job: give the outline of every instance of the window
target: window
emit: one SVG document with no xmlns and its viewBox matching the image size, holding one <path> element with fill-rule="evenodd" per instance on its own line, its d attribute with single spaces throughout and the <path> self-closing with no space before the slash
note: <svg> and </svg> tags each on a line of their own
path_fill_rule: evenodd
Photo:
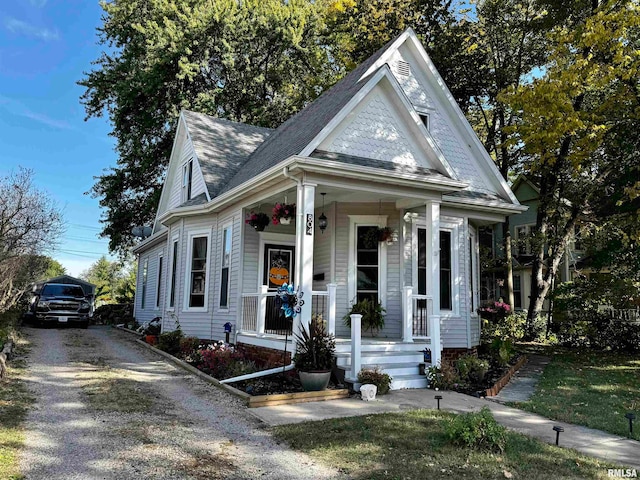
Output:
<svg viewBox="0 0 640 480">
<path fill-rule="evenodd" d="M 427 255 L 426 251 L 427 247 L 426 240 L 426 228 L 417 228 L 418 248 L 418 257 L 417 262 L 418 280 L 417 278 L 418 286 L 418 294 L 423 295 L 427 294 L 426 280 L 427 274 Z"/>
<path fill-rule="evenodd" d="M 205 307 L 206 272 L 207 256 L 207 249 L 208 237 L 201 236 L 192 238 L 191 260 L 188 307 L 192 307 L 201 308 Z"/>
<path fill-rule="evenodd" d="M 419 113 L 419 116 L 423 124 L 428 131 L 429 129 L 429 115 L 424 113 Z"/>
<path fill-rule="evenodd" d="M 530 255 L 532 252 L 532 237 L 536 234 L 536 229 L 535 225 L 520 225 L 515 227 L 515 242 L 517 255 Z"/>
<path fill-rule="evenodd" d="M 514 309 L 522 309 L 522 296 L 521 279 L 520 275 L 513 275 L 513 282 L 514 304 L 515 302 Z"/>
<path fill-rule="evenodd" d="M 377 226 L 357 226 L 356 263 L 356 301 L 359 302 L 365 299 L 369 299 L 377 303 L 379 302 L 379 243 L 377 239 Z"/>
<path fill-rule="evenodd" d="M 142 282 L 141 303 L 141 308 L 144 309 L 145 307 L 148 274 L 148 259 L 147 257 L 144 261 L 143 266 Z"/>
<path fill-rule="evenodd" d="M 220 299 L 220 308 L 227 308 L 229 304 L 229 293 L 230 267 L 232 248 L 232 227 L 230 226 L 223 229 L 223 242 L 221 272 Z"/>
<path fill-rule="evenodd" d="M 163 269 L 163 256 L 160 255 L 158 259 L 157 285 L 156 292 L 156 302 L 155 306 L 157 310 L 158 309 L 160 305 L 161 288 L 161 284 Z"/>
<path fill-rule="evenodd" d="M 192 188 L 193 166 L 193 160 L 189 160 L 183 167 L 183 182 L 182 186 L 183 190 L 183 201 L 187 201 L 191 199 Z"/>
<path fill-rule="evenodd" d="M 441 230 L 440 233 L 440 310 L 452 310 L 452 273 L 451 250 L 451 232 Z"/>
<path fill-rule="evenodd" d="M 178 241 L 174 239 L 173 243 L 172 254 L 171 279 L 170 292 L 169 307 L 174 309 L 175 303 L 175 291 L 176 285 L 177 267 L 178 245 Z"/>
</svg>

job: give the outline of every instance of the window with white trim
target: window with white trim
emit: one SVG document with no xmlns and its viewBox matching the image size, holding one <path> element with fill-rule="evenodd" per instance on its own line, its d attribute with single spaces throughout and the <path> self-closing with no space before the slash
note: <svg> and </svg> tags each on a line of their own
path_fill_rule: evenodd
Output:
<svg viewBox="0 0 640 480">
<path fill-rule="evenodd" d="M 191 159 L 183 166 L 183 170 L 182 193 L 183 191 L 182 198 L 183 202 L 191 199 L 192 190 L 193 170 L 193 160 Z"/>
<path fill-rule="evenodd" d="M 145 258 L 143 265 L 142 281 L 141 304 L 141 308 L 145 310 L 146 296 L 147 291 L 148 269 L 148 258 Z"/>
<path fill-rule="evenodd" d="M 513 282 L 514 304 L 515 302 L 514 309 L 522 309 L 522 296 L 521 275 L 513 275 Z"/>
<path fill-rule="evenodd" d="M 376 235 L 379 227 L 367 225 L 369 226 L 356 225 L 356 301 L 359 302 L 365 299 L 369 299 L 376 303 L 380 302 L 379 289 L 380 284 L 379 279 L 380 264 L 379 245 Z"/>
<path fill-rule="evenodd" d="M 205 308 L 206 290 L 207 261 L 208 245 L 208 236 L 195 236 L 191 238 L 191 250 L 189 272 L 188 308 Z"/>
<path fill-rule="evenodd" d="M 171 277 L 169 301 L 169 308 L 175 308 L 175 295 L 176 285 L 177 269 L 178 247 L 178 241 L 177 239 L 172 242 L 172 256 L 171 273 Z"/>
<path fill-rule="evenodd" d="M 228 308 L 229 304 L 229 293 L 230 269 L 232 250 L 232 226 L 230 225 L 223 229 L 223 242 L 222 255 L 221 272 L 220 295 L 220 308 Z"/>
<path fill-rule="evenodd" d="M 161 289 L 163 269 L 163 256 L 159 254 L 158 261 L 157 279 L 156 292 L 156 301 L 155 306 L 157 310 L 160 306 Z"/>
</svg>

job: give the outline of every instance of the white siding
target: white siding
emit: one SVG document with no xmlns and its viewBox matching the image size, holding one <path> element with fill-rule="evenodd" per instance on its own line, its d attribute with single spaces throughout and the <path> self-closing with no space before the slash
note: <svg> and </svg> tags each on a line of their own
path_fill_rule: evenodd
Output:
<svg viewBox="0 0 640 480">
<path fill-rule="evenodd" d="M 136 286 L 136 293 L 134 303 L 134 315 L 138 323 L 143 323 L 151 320 L 156 317 L 163 315 L 163 296 L 161 299 L 160 307 L 156 308 L 156 299 L 158 275 L 158 260 L 160 252 L 166 259 L 166 244 L 162 243 L 146 251 L 140 255 L 138 266 L 138 272 Z M 142 307 L 142 294 L 143 272 L 145 261 L 148 261 L 147 279 L 145 305 L 144 310 Z M 165 260 L 163 260 L 163 278 L 166 278 Z"/>
<path fill-rule="evenodd" d="M 332 239 L 335 233 L 334 204 L 326 205 L 324 213 L 328 220 L 328 225 L 323 234 L 316 227 L 314 241 L 314 276 L 324 274 L 324 280 L 313 280 L 313 291 L 325 291 L 327 284 L 332 282 L 331 274 L 332 270 L 331 266 L 332 252 Z M 322 213 L 322 208 L 315 210 L 315 220 L 317 226 L 318 219 Z"/>
</svg>

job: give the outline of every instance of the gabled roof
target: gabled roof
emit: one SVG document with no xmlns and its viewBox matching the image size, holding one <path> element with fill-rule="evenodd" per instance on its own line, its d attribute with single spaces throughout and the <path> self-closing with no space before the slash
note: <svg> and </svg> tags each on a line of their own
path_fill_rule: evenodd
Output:
<svg viewBox="0 0 640 480">
<path fill-rule="evenodd" d="M 243 167 L 222 190 L 222 192 L 230 190 L 255 176 L 259 173 L 276 165 L 281 161 L 293 155 L 299 154 L 324 128 L 366 83 L 367 78 L 361 78 L 365 72 L 369 69 L 395 40 L 388 43 L 347 75 L 335 85 L 306 107 L 279 126 L 267 140 L 255 150 Z"/>
<path fill-rule="evenodd" d="M 254 150 L 263 143 L 273 130 L 213 117 L 204 114 L 183 110 L 182 114 L 186 124 L 188 135 L 193 145 L 207 188 L 210 198 L 214 198 L 237 172 Z"/>
</svg>

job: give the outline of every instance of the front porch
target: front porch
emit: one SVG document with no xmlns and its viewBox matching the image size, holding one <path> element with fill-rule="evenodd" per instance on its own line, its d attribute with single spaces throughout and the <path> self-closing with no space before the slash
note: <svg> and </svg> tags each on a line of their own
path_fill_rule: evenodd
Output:
<svg viewBox="0 0 640 480">
<path fill-rule="evenodd" d="M 336 320 L 342 324 L 342 319 L 336 319 L 336 302 L 337 284 L 326 284 L 326 290 L 312 292 L 311 296 L 302 298 L 311 302 L 311 317 L 320 316 L 326 323 L 327 331 L 336 337 L 336 359 L 337 367 L 344 372 L 345 380 L 354 384 L 361 369 L 373 369 L 378 367 L 393 377 L 392 389 L 411 388 L 427 388 L 427 381 L 425 375 L 419 375 L 420 363 L 424 363 L 424 350 L 429 349 L 432 353 L 432 362 L 428 365 L 437 364 L 443 347 L 432 349 L 432 332 L 439 330 L 439 318 L 432 315 L 433 302 L 430 296 L 414 294 L 412 287 L 404 287 L 404 295 L 405 303 L 401 320 L 404 338 L 381 338 L 370 335 L 363 336 L 359 318 L 352 318 L 350 335 L 336 334 Z M 237 342 L 292 352 L 296 349 L 292 336 L 293 328 L 291 320 L 284 317 L 276 302 L 276 294 L 263 284 L 259 293 L 242 293 L 241 312 L 241 322 L 238 326 Z"/>
</svg>

